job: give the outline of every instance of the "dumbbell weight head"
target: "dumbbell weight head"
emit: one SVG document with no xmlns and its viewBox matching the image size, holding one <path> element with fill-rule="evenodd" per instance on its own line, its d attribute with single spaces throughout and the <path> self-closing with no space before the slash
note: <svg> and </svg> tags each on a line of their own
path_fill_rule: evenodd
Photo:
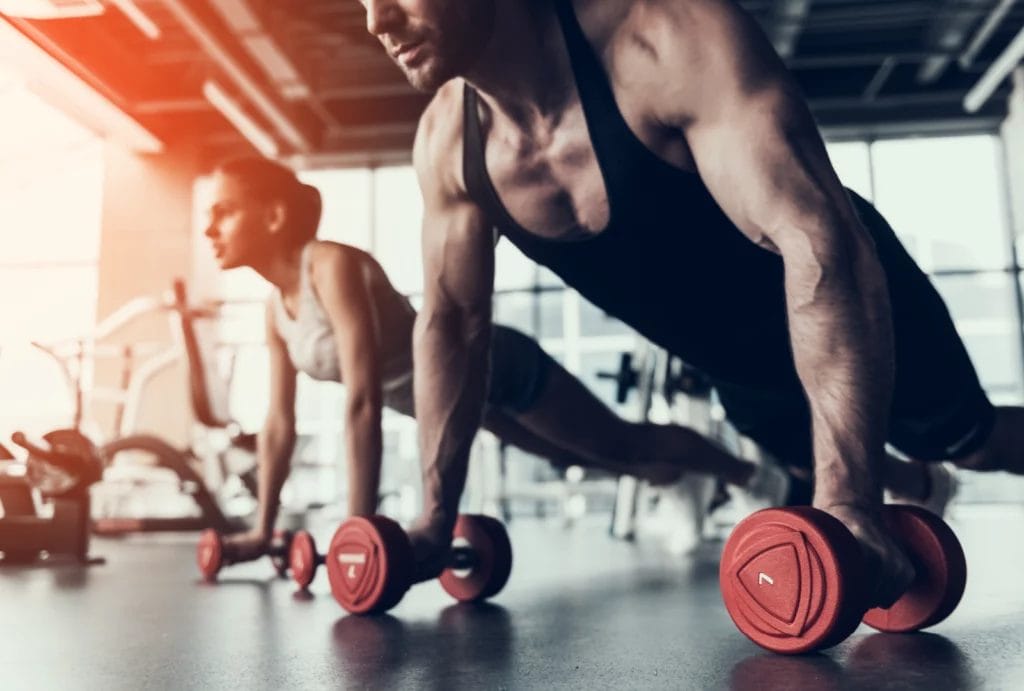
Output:
<svg viewBox="0 0 1024 691">
<path fill-rule="evenodd" d="M 778 653 L 797 654 L 832 646 L 846 638 L 857 626 L 864 611 L 864 575 L 859 545 L 847 529 L 834 517 L 809 507 L 770 509 L 755 513 L 736 526 L 724 549 L 720 565 L 720 584 L 727 611 L 740 631 L 758 645 Z"/>
<path fill-rule="evenodd" d="M 206 581 L 211 582 L 215 581 L 218 574 L 223 565 L 223 542 L 220 535 L 214 529 L 208 529 L 201 532 L 196 552 L 197 564 L 201 573 Z"/>
<path fill-rule="evenodd" d="M 496 595 L 507 583 L 512 568 L 512 551 L 507 533 L 501 522 L 489 516 L 465 514 L 458 517 L 453 533 L 453 565 L 441 573 L 439 580 L 445 591 L 460 602 L 480 601 Z M 463 556 L 468 557 L 466 563 L 458 563 Z"/>
<path fill-rule="evenodd" d="M 231 562 L 225 558 L 225 545 L 222 537 L 215 529 L 205 529 L 200 535 L 196 551 L 196 561 L 200 571 L 206 581 L 211 582 L 215 581 L 220 570 Z M 275 531 L 267 553 L 270 558 L 278 577 L 285 577 L 288 569 L 289 548 L 294 535 L 289 531 Z"/>
<path fill-rule="evenodd" d="M 915 580 L 901 598 L 889 608 L 871 608 L 862 619 L 864 623 L 881 631 L 893 633 L 915 631 L 935 625 L 950 615 L 959 603 L 965 589 L 967 574 L 966 560 L 961 544 L 947 524 L 939 517 L 920 507 L 901 505 L 885 506 L 883 516 L 890 533 L 901 546 L 915 567 L 916 575 Z"/>
<path fill-rule="evenodd" d="M 858 620 L 885 632 L 917 631 L 944 620 L 958 605 L 966 584 L 966 562 L 959 541 L 942 519 L 923 509 L 909 506 L 888 506 L 882 514 L 890 532 L 911 560 L 917 573 L 915 581 L 891 608 L 868 608 L 862 552 L 850 532 L 834 518 L 810 508 L 761 511 L 738 525 L 724 550 L 720 574 L 723 597 L 731 617 L 743 633 L 762 646 L 777 652 L 796 653 L 825 648 L 843 641 L 856 627 Z M 834 621 L 831 632 L 816 636 L 821 624 Z M 839 597 L 833 605 L 830 594 Z M 852 587 L 842 588 L 844 581 Z"/>
<path fill-rule="evenodd" d="M 306 589 L 313 581 L 318 567 L 323 561 L 323 557 L 317 551 L 314 538 L 306 531 L 302 530 L 295 533 L 289 551 L 289 565 L 292 578 L 301 589 Z"/>
<path fill-rule="evenodd" d="M 381 516 L 348 518 L 338 529 L 332 538 L 325 560 L 332 593 L 341 606 L 350 613 L 363 614 L 384 612 L 398 604 L 410 586 L 414 565 L 412 550 L 408 537 L 399 525 L 392 520 Z"/>
</svg>

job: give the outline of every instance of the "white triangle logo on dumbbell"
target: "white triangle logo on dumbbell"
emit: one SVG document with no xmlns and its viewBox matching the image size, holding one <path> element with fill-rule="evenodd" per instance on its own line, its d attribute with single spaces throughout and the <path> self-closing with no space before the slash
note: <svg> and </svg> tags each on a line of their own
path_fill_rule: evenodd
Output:
<svg viewBox="0 0 1024 691">
<path fill-rule="evenodd" d="M 769 585 L 774 585 L 774 580 L 768 575 L 763 572 L 759 572 L 758 577 L 758 586 L 763 585 L 765 582 Z"/>
</svg>

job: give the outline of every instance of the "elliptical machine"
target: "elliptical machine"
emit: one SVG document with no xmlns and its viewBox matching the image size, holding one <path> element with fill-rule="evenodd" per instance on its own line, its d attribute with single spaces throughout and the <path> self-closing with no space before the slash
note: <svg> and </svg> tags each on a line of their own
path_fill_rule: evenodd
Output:
<svg viewBox="0 0 1024 691">
<path fill-rule="evenodd" d="M 99 459 L 104 487 L 113 482 L 140 489 L 147 484 L 146 478 L 160 474 L 173 480 L 180 494 L 191 498 L 192 509 L 185 515 L 147 515 L 108 506 L 95 496 L 98 509 L 91 528 L 95 534 L 118 535 L 137 532 L 215 530 L 226 534 L 247 528 L 243 518 L 226 515 L 215 490 L 204 476 L 204 464 L 191 447 L 179 448 L 157 435 L 136 431 L 135 414 L 145 386 L 158 373 L 183 359 L 187 366 L 193 411 L 200 426 L 227 431 L 228 446 L 251 453 L 255 451 L 255 435 L 242 434 L 234 423 L 214 415 L 206 369 L 195 331 L 196 321 L 217 317 L 217 307 L 189 306 L 184 282 L 179 279 L 165 296 L 135 298 L 101 322 L 89 336 L 52 345 L 32 344 L 58 363 L 74 403 L 72 426 L 46 434 L 45 439 L 59 439 L 64 453 Z M 83 376 L 90 358 L 115 358 L 122 364 L 119 387 L 87 392 L 117 404 L 113 438 L 94 442 L 83 432 L 83 400 L 87 394 Z M 101 342 L 132 321 L 154 313 L 167 315 L 175 342 L 153 350 L 144 344 L 106 345 Z M 256 492 L 255 464 L 239 475 L 240 485 L 255 498 Z M 223 477 L 231 474 L 227 468 L 220 469 Z"/>
</svg>

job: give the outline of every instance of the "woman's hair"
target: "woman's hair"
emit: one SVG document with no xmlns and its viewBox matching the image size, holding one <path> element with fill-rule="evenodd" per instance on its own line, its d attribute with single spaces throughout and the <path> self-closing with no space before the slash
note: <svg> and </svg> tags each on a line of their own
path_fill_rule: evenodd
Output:
<svg viewBox="0 0 1024 691">
<path fill-rule="evenodd" d="M 279 200 L 284 203 L 287 216 L 285 242 L 293 247 L 301 246 L 315 238 L 322 210 L 322 202 L 319 190 L 315 187 L 301 182 L 290 168 L 269 159 L 255 156 L 248 156 L 229 160 L 217 166 L 216 171 L 234 178 L 242 184 L 253 198 L 264 201 Z"/>
</svg>

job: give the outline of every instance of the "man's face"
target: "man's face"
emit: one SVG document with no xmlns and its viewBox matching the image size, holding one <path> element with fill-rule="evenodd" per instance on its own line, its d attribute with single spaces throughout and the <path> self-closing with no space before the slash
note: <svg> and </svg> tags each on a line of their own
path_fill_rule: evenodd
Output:
<svg viewBox="0 0 1024 691">
<path fill-rule="evenodd" d="M 401 69 L 412 86 L 420 91 L 434 91 L 452 78 L 463 75 L 473 66 L 489 40 L 494 28 L 494 0 L 360 0 L 366 9 L 367 30 L 378 38 L 392 59 Z"/>
</svg>

